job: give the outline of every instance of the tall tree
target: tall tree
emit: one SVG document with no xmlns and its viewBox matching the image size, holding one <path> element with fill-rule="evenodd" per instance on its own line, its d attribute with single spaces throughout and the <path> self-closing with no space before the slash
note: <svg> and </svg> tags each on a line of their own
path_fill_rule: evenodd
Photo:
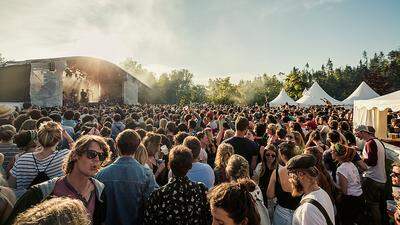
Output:
<svg viewBox="0 0 400 225">
<path fill-rule="evenodd" d="M 215 80 L 209 79 L 207 97 L 210 102 L 216 104 L 227 104 L 229 105 L 234 104 L 239 96 L 239 93 L 236 86 L 230 82 L 230 76 L 223 78 L 216 78 Z"/>
<path fill-rule="evenodd" d="M 289 96 L 295 99 L 299 99 L 302 95 L 303 90 L 307 87 L 307 81 L 302 77 L 300 72 L 298 68 L 294 67 L 290 73 L 286 76 L 284 87 Z"/>
</svg>

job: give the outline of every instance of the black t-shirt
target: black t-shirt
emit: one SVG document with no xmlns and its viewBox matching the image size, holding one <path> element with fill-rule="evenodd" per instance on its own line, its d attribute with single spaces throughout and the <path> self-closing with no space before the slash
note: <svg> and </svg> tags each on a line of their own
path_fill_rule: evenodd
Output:
<svg viewBox="0 0 400 225">
<path fill-rule="evenodd" d="M 224 142 L 231 144 L 234 148 L 235 154 L 241 155 L 242 156 L 249 162 L 249 166 L 251 166 L 252 157 L 258 155 L 258 146 L 255 142 L 248 139 L 244 137 L 235 137 L 237 136 L 230 138 Z"/>
<path fill-rule="evenodd" d="M 345 137 L 349 145 L 356 145 L 356 139 L 353 133 L 349 131 L 344 131 L 343 134 Z"/>
</svg>

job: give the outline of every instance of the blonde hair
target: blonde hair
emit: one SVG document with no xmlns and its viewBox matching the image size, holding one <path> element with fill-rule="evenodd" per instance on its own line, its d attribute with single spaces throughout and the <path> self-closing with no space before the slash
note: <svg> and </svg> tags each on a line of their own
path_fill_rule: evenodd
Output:
<svg viewBox="0 0 400 225">
<path fill-rule="evenodd" d="M 0 126 L 0 141 L 8 141 L 12 140 L 13 136 L 16 134 L 16 130 L 14 126 L 7 124 L 8 125 L 4 125 Z"/>
<path fill-rule="evenodd" d="M 226 173 L 229 178 L 229 179 L 234 181 L 239 179 L 242 178 L 249 178 L 249 164 L 246 159 L 242 156 L 237 154 L 233 154 L 229 159 L 226 168 Z"/>
<path fill-rule="evenodd" d="M 137 150 L 135 152 L 133 156 L 141 165 L 145 165 L 148 159 L 148 154 L 146 149 L 144 145 L 142 144 L 140 144 L 137 148 Z"/>
<path fill-rule="evenodd" d="M 42 123 L 39 128 L 38 135 L 38 140 L 41 146 L 44 147 L 52 147 L 58 144 L 62 137 L 62 126 L 57 123 L 52 121 L 48 121 L 43 123 Z"/>
<path fill-rule="evenodd" d="M 298 148 L 296 154 L 302 154 L 305 148 L 305 145 L 304 140 L 302 136 L 299 132 L 295 131 L 292 131 L 292 133 L 294 137 L 296 144 L 296 145 Z"/>
<path fill-rule="evenodd" d="M 168 121 L 164 118 L 163 118 L 161 119 L 160 119 L 159 123 L 159 127 L 164 129 L 165 131 L 167 124 Z"/>
<path fill-rule="evenodd" d="M 102 163 L 107 164 L 110 154 L 110 148 L 107 143 L 105 139 L 103 137 L 95 135 L 84 135 L 79 138 L 75 143 L 70 151 L 70 152 L 66 158 L 66 160 L 63 165 L 63 169 L 65 174 L 68 174 L 72 172 L 74 165 L 76 161 L 75 156 L 80 155 L 82 155 L 84 151 L 88 150 L 89 147 L 92 142 L 96 142 L 107 156 L 106 160 Z"/>
<path fill-rule="evenodd" d="M 267 129 L 271 131 L 272 134 L 275 134 L 277 129 L 277 125 L 272 123 L 270 123 L 269 125 L 268 123 Z"/>
<path fill-rule="evenodd" d="M 224 135 L 224 139 L 227 139 L 233 137 L 235 135 L 235 131 L 231 129 L 227 129 L 229 130 L 225 130 Z"/>
<path fill-rule="evenodd" d="M 227 163 L 229 158 L 234 154 L 234 150 L 233 146 L 227 143 L 223 143 L 218 146 L 218 147 L 215 159 L 215 168 L 219 168 L 222 169 L 226 168 Z"/>
<path fill-rule="evenodd" d="M 58 198 L 53 198 L 45 201 L 31 208 L 24 212 L 19 215 L 13 225 L 62 225 L 66 224 L 71 225 L 90 225 L 91 223 L 89 216 L 83 203 L 79 200 L 63 197 Z"/>
</svg>

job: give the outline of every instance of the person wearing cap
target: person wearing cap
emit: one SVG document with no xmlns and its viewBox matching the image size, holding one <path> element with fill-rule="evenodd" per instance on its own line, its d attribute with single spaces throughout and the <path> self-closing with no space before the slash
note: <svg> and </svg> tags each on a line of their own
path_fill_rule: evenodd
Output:
<svg viewBox="0 0 400 225">
<path fill-rule="evenodd" d="M 12 124 L 12 122 L 14 118 L 13 114 L 15 110 L 14 108 L 7 105 L 0 104 L 0 125 Z"/>
<path fill-rule="evenodd" d="M 292 187 L 292 196 L 298 196 L 303 195 L 300 206 L 295 210 L 292 223 L 294 225 L 335 225 L 334 214 L 334 210 L 332 202 L 329 196 L 322 188 L 318 186 L 318 176 L 319 172 L 316 166 L 316 159 L 313 155 L 307 154 L 303 154 L 294 157 L 288 161 L 287 166 L 289 181 Z"/>
<path fill-rule="evenodd" d="M 363 161 L 367 164 L 368 168 L 363 174 L 363 179 L 362 184 L 365 195 L 367 210 L 371 213 L 373 224 L 379 225 L 385 223 L 383 222 L 387 220 L 385 210 L 386 212 L 386 207 L 385 184 L 387 180 L 385 168 L 385 148 L 381 141 L 376 138 L 372 129 L 364 125 L 360 125 L 355 128 L 355 133 L 356 137 L 365 141 L 365 144 L 363 149 L 362 154 Z"/>
</svg>

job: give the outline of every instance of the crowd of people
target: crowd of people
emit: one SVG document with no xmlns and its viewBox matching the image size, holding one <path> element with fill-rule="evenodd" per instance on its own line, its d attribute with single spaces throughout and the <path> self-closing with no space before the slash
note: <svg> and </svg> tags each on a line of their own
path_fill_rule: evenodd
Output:
<svg viewBox="0 0 400 225">
<path fill-rule="evenodd" d="M 387 181 L 386 168 L 388 164 L 385 154 L 385 145 L 374 136 L 375 131 L 373 127 L 364 126 L 352 127 L 352 109 L 328 106 L 301 108 L 286 105 L 278 107 L 256 106 L 193 105 L 182 107 L 175 105 L 143 105 L 137 106 L 94 104 L 87 106 L 40 108 L 26 102 L 20 110 L 0 104 L 0 220 L 0 224 L 95 224 L 118 225 L 149 224 L 300 225 L 400 224 L 396 207 L 400 194 L 396 187 L 400 185 L 400 162 L 395 162 L 392 169 L 393 197 Z"/>
</svg>

